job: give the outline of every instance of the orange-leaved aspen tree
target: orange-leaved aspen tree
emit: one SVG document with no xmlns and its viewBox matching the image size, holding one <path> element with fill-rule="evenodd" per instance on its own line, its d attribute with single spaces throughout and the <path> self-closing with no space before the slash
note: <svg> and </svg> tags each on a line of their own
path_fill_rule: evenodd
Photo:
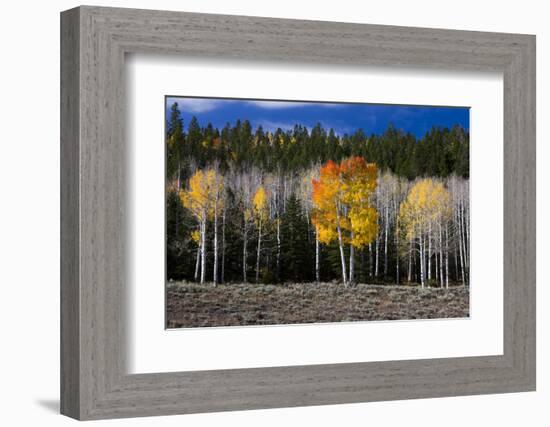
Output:
<svg viewBox="0 0 550 427">
<path fill-rule="evenodd" d="M 330 159 L 329 161 L 320 168 L 319 175 L 319 179 L 312 179 L 313 190 L 312 196 L 314 207 L 313 220 L 317 233 L 320 242 L 327 244 L 338 238 L 340 253 L 342 277 L 343 284 L 347 286 L 347 273 L 342 234 L 344 209 L 342 198 L 342 185 L 339 165 Z"/>
<path fill-rule="evenodd" d="M 426 251 L 431 245 L 432 231 L 435 227 L 442 226 L 445 221 L 447 221 L 451 214 L 450 195 L 448 191 L 442 183 L 430 178 L 422 179 L 412 186 L 405 200 L 401 203 L 399 215 L 399 220 L 402 227 L 408 240 L 414 243 L 419 254 L 420 272 L 421 287 L 425 287 L 428 276 L 427 267 L 427 258 L 431 255 Z"/>
<path fill-rule="evenodd" d="M 312 196 L 314 208 L 312 217 L 320 243 L 328 244 L 337 239 L 339 244 L 342 273 L 342 281 L 346 287 L 354 283 L 354 249 L 362 247 L 372 242 L 378 233 L 377 212 L 371 203 L 371 197 L 376 188 L 377 182 L 377 167 L 373 164 L 369 164 L 361 157 L 352 157 L 344 160 L 339 164 L 329 161 L 319 169 L 319 179 L 312 179 L 313 189 Z M 348 275 L 346 259 L 344 248 L 345 244 L 350 244 L 349 271 Z"/>
</svg>

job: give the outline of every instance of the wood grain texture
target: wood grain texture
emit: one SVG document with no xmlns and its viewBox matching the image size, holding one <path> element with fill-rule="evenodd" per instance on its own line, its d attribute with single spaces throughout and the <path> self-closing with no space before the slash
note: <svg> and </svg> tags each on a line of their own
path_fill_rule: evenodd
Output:
<svg viewBox="0 0 550 427">
<path fill-rule="evenodd" d="M 62 413 L 78 419 L 94 419 L 327 404 L 535 390 L 535 36 L 231 16 L 108 8 L 82 7 L 62 13 L 62 157 L 62 376 L 61 385 Z M 125 291 L 128 278 L 126 206 L 127 170 L 126 158 L 124 56 L 129 53 L 171 54 L 192 57 L 288 62 L 296 65 L 316 63 L 326 66 L 359 67 L 369 65 L 447 69 L 499 71 L 504 74 L 504 213 L 504 355 L 496 356 L 359 363 L 130 375 L 126 373 Z"/>
<path fill-rule="evenodd" d="M 80 371 L 79 342 L 80 334 L 79 327 L 80 323 L 79 254 L 79 145 L 79 77 L 79 10 L 71 10 L 64 14 L 61 21 L 61 124 L 60 134 L 61 138 L 60 156 L 61 172 L 61 240 L 60 244 L 61 252 L 61 335 L 60 340 L 61 368 L 60 373 L 61 399 L 61 412 L 76 418 L 80 413 L 80 386 L 79 375 Z"/>
</svg>

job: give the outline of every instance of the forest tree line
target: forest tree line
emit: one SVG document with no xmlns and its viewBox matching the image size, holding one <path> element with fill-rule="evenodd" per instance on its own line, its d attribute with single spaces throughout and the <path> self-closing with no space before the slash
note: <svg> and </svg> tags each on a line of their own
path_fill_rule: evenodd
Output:
<svg viewBox="0 0 550 427">
<path fill-rule="evenodd" d="M 469 135 L 462 127 L 433 128 L 421 139 L 390 127 L 381 135 L 366 135 L 360 130 L 351 135 L 338 135 L 317 125 L 310 130 L 298 125 L 289 131 L 266 132 L 260 127 L 253 131 L 248 121 L 239 121 L 220 130 L 209 124 L 203 128 L 194 117 L 185 131 L 178 107 L 173 104 L 167 123 L 166 214 L 167 220 L 167 279 L 219 283 L 232 282 L 250 282 L 271 283 L 338 281 L 348 286 L 358 283 L 415 283 L 447 287 L 451 284 L 467 284 L 469 268 Z"/>
</svg>

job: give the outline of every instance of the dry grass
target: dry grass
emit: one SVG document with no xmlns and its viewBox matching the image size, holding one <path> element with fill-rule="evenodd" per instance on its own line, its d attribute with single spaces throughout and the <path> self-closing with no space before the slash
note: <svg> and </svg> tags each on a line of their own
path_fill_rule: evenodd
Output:
<svg viewBox="0 0 550 427">
<path fill-rule="evenodd" d="M 464 287 L 453 287 L 449 289 L 430 288 L 422 289 L 410 286 L 385 286 L 360 284 L 353 288 L 346 288 L 339 284 L 326 283 L 318 284 L 313 283 L 276 285 L 237 284 L 221 285 L 217 287 L 187 283 L 171 283 L 167 288 L 167 328 L 285 324 L 378 320 L 455 318 L 469 317 L 469 289 Z"/>
</svg>

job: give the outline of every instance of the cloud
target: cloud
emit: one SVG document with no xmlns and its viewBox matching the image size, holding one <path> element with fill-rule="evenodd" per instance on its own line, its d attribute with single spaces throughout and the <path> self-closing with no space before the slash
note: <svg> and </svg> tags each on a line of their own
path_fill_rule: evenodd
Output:
<svg viewBox="0 0 550 427">
<path fill-rule="evenodd" d="M 293 130 L 295 125 L 299 123 L 284 121 L 275 121 L 268 119 L 262 118 L 253 121 L 253 128 L 255 129 L 261 125 L 264 131 L 275 132 L 279 128 L 284 131 Z M 358 130 L 345 124 L 345 123 L 328 122 L 321 120 L 320 122 L 322 127 L 328 132 L 332 127 L 336 135 L 341 136 L 347 133 L 350 134 Z M 310 132 L 315 125 L 314 123 L 300 122 L 299 124 L 304 127 Z"/>
<path fill-rule="evenodd" d="M 332 108 L 344 106 L 344 104 L 331 103 L 290 101 L 266 101 L 262 100 L 248 101 L 236 99 L 197 98 L 175 97 L 170 97 L 167 102 L 168 108 L 177 102 L 182 112 L 193 113 L 202 113 L 211 111 L 231 103 L 244 103 L 253 107 L 269 110 L 280 110 L 304 107 L 311 107 Z"/>
<path fill-rule="evenodd" d="M 248 103 L 256 107 L 267 109 L 286 109 L 304 107 L 321 107 L 330 108 L 339 107 L 345 104 L 314 102 L 285 101 L 263 101 L 260 100 L 256 101 L 248 101 Z"/>
<path fill-rule="evenodd" d="M 215 109 L 220 107 L 222 102 L 218 100 L 214 99 L 196 98 L 169 98 L 168 105 L 170 106 L 177 101 L 180 111 L 186 113 L 201 113 L 211 111 Z"/>
<path fill-rule="evenodd" d="M 288 122 L 277 121 L 273 121 L 266 119 L 258 119 L 254 121 L 256 129 L 260 124 L 265 131 L 274 132 L 279 128 L 280 128 L 284 131 L 288 130 L 292 130 L 294 127 L 294 123 Z"/>
<path fill-rule="evenodd" d="M 312 103 L 298 102 L 274 101 L 248 101 L 248 103 L 256 107 L 267 109 L 280 109 L 295 108 L 312 105 L 310 104 Z"/>
</svg>

